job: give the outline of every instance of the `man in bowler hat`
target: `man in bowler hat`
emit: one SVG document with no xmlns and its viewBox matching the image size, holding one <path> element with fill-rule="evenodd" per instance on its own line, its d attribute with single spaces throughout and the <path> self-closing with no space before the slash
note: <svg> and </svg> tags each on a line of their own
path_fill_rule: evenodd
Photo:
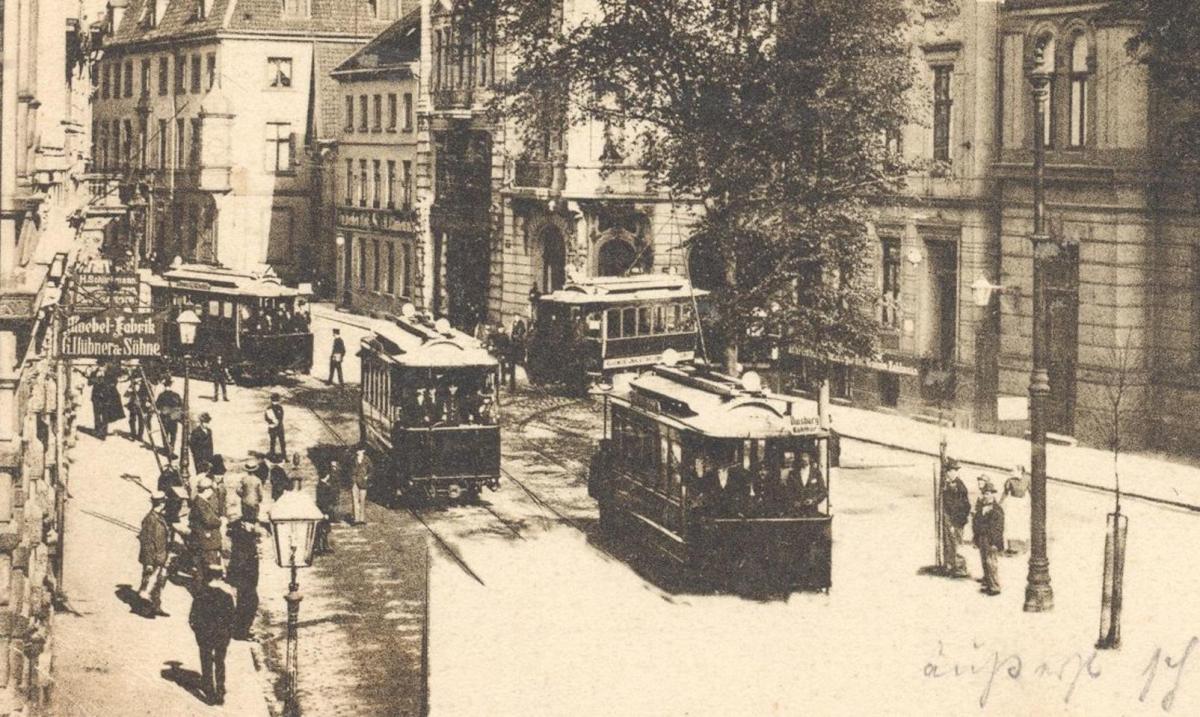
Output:
<svg viewBox="0 0 1200 717">
<path fill-rule="evenodd" d="M 999 554 L 1004 547 L 1004 511 L 997 499 L 997 490 L 990 479 L 981 476 L 979 480 L 981 488 L 981 496 L 977 502 L 972 521 L 975 544 L 980 552 L 983 569 L 983 585 L 981 590 L 989 595 L 1000 595 L 998 575 Z"/>
</svg>

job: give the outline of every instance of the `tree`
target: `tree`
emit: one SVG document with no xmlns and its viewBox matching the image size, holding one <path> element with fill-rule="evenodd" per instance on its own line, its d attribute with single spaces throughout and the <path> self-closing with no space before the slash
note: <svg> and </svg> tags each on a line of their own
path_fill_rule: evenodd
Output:
<svg viewBox="0 0 1200 717">
<path fill-rule="evenodd" d="M 875 333 L 873 285 L 867 229 L 874 205 L 899 191 L 907 167 L 888 151 L 887 134 L 914 120 L 918 109 L 910 98 L 916 77 L 909 32 L 913 20 L 905 3 L 880 0 L 594 0 L 592 10 L 563 23 L 552 0 L 467 0 L 461 11 L 494 26 L 504 47 L 520 48 L 519 62 L 499 90 L 494 109 L 506 118 L 517 118 L 525 140 L 533 145 L 565 123 L 601 122 L 615 140 L 605 153 L 634 159 L 646 169 L 650 186 L 706 207 L 690 241 L 723 260 L 725 283 L 714 292 L 715 330 L 733 347 L 749 333 L 787 327 L 781 341 L 819 360 L 841 360 L 873 354 Z"/>
<path fill-rule="evenodd" d="M 1131 18 L 1137 21 L 1139 30 L 1127 44 L 1128 51 L 1147 67 L 1154 89 L 1165 102 L 1156 111 L 1156 119 L 1160 124 L 1159 154 L 1185 181 L 1196 201 L 1200 205 L 1200 172 L 1196 171 L 1196 163 L 1200 161 L 1200 4 L 1192 0 L 1114 0 L 1107 8 L 1106 15 L 1111 18 Z"/>
</svg>

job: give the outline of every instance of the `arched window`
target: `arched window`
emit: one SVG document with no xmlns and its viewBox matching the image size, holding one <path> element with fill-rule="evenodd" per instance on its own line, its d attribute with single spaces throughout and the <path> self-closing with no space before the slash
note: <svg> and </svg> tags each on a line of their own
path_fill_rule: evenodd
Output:
<svg viewBox="0 0 1200 717">
<path fill-rule="evenodd" d="M 1081 33 L 1074 36 L 1071 51 L 1070 82 L 1070 124 L 1069 143 L 1071 147 L 1081 147 L 1085 145 L 1088 133 L 1087 122 L 1088 107 L 1087 102 L 1087 89 L 1089 74 L 1088 56 L 1089 46 L 1086 35 Z"/>
<path fill-rule="evenodd" d="M 1051 37 L 1044 40 L 1045 46 L 1042 65 L 1038 68 L 1050 74 L 1051 78 L 1044 101 L 1043 114 L 1043 146 L 1049 148 L 1054 147 L 1056 97 L 1054 76 L 1056 68 L 1056 41 Z"/>
</svg>

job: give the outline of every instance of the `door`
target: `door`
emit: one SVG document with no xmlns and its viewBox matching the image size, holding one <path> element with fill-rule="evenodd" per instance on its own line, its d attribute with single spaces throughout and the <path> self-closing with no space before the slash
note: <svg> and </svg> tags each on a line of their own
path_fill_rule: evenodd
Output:
<svg viewBox="0 0 1200 717">
<path fill-rule="evenodd" d="M 348 306 L 351 302 L 351 293 L 354 279 L 353 268 L 353 247 L 354 241 L 352 235 L 347 235 L 344 240 L 342 245 L 343 251 L 343 290 L 342 303 Z"/>
<path fill-rule="evenodd" d="M 1076 390 L 1076 375 L 1078 352 L 1078 245 L 1063 246 L 1057 258 L 1045 262 L 1046 305 L 1049 313 L 1048 350 L 1048 370 L 1050 389 L 1046 410 L 1046 425 L 1049 432 L 1070 435 L 1074 433 Z"/>
</svg>

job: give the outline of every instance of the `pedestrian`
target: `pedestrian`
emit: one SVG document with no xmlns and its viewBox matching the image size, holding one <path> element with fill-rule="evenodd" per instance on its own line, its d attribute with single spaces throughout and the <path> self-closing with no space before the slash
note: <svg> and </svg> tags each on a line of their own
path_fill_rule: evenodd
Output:
<svg viewBox="0 0 1200 717">
<path fill-rule="evenodd" d="M 362 525 L 366 523 L 366 501 L 369 484 L 371 480 L 373 468 L 371 459 L 367 452 L 365 444 L 361 443 L 357 447 L 351 471 L 353 510 L 353 521 L 355 525 Z"/>
<path fill-rule="evenodd" d="M 981 591 L 989 595 L 1000 595 L 1000 585 L 998 577 L 999 554 L 1004 547 L 1004 512 L 997 500 L 997 491 L 990 479 L 980 475 L 981 495 L 977 502 L 972 523 L 975 544 L 980 552 L 983 571 L 983 584 Z"/>
<path fill-rule="evenodd" d="M 492 351 L 500 365 L 500 385 L 504 386 L 510 374 L 510 364 L 512 356 L 512 349 L 511 340 L 503 326 L 498 326 L 489 334 L 489 343 Z"/>
<path fill-rule="evenodd" d="M 164 515 L 168 523 L 172 526 L 179 521 L 182 510 L 183 501 L 189 497 L 188 493 L 178 472 L 173 467 L 169 466 L 160 473 L 156 489 L 165 495 L 165 504 Z"/>
<path fill-rule="evenodd" d="M 230 517 L 228 488 L 225 478 L 227 471 L 223 457 L 219 454 L 213 454 L 208 465 L 207 474 L 212 481 L 215 499 L 214 504 L 216 508 L 223 517 Z"/>
<path fill-rule="evenodd" d="M 200 478 L 197 484 L 197 495 L 192 499 L 188 518 L 195 565 L 198 573 L 205 567 L 221 568 L 221 513 L 217 508 L 213 482 L 206 476 Z"/>
<path fill-rule="evenodd" d="M 132 376 L 129 386 L 125 394 L 125 404 L 129 422 L 130 436 L 139 442 L 143 440 L 146 424 L 146 419 L 150 409 L 150 402 L 148 390 L 145 384 L 139 376 Z"/>
<path fill-rule="evenodd" d="M 228 573 L 229 582 L 236 590 L 236 602 L 233 633 L 234 639 L 241 640 L 253 639 L 252 628 L 259 602 L 258 592 L 261 530 L 256 521 L 241 519 L 231 522 L 227 531 L 231 546 Z"/>
<path fill-rule="evenodd" d="M 971 506 L 967 489 L 959 474 L 960 466 L 958 460 L 948 459 L 944 470 L 941 491 L 943 563 L 943 571 L 951 577 L 969 577 L 966 561 L 958 552 L 962 537 L 962 532 L 971 514 Z"/>
<path fill-rule="evenodd" d="M 315 550 L 320 554 L 325 554 L 333 552 L 330 541 L 331 523 L 335 520 L 338 501 L 338 481 L 340 477 L 340 467 L 336 459 L 332 459 L 329 464 L 328 468 L 319 475 L 316 487 L 316 501 L 318 508 L 324 516 L 318 525 L 315 540 Z"/>
<path fill-rule="evenodd" d="M 263 493 L 262 479 L 256 474 L 258 463 L 253 460 L 249 460 L 244 465 L 245 473 L 241 477 L 236 490 L 239 498 L 241 507 L 241 517 L 243 521 L 255 523 L 259 522 L 259 512 L 262 501 Z"/>
<path fill-rule="evenodd" d="M 104 387 L 104 378 L 102 370 L 98 368 L 89 376 L 88 382 L 91 388 L 91 401 L 93 412 L 93 432 L 95 437 L 101 440 L 105 440 L 107 436 L 108 422 L 108 411 L 106 405 L 106 397 Z"/>
<path fill-rule="evenodd" d="M 513 359 L 515 365 L 524 366 L 526 360 L 528 333 L 528 329 L 524 320 L 519 318 L 514 323 L 511 336 Z M 514 379 L 515 377 L 515 366 L 514 367 Z"/>
<path fill-rule="evenodd" d="M 162 425 L 164 444 L 169 459 L 175 459 L 175 446 L 178 433 L 178 427 L 183 411 L 183 400 L 172 388 L 172 379 L 168 376 L 163 383 L 163 387 L 154 403 Z"/>
<path fill-rule="evenodd" d="M 166 495 L 160 491 L 156 491 L 151 494 L 151 508 L 143 518 L 138 536 L 139 544 L 139 562 L 142 567 L 142 575 L 138 593 L 139 598 L 147 600 L 146 590 L 150 590 L 148 599 L 152 608 L 151 617 L 158 615 L 167 616 L 161 606 L 161 595 L 167 579 L 166 568 L 169 556 L 171 529 L 163 513 L 166 505 Z"/>
<path fill-rule="evenodd" d="M 207 471 L 214 454 L 214 445 L 210 413 L 203 412 L 199 415 L 197 425 L 192 431 L 188 441 L 196 469 L 199 473 Z"/>
<path fill-rule="evenodd" d="M 286 458 L 286 443 L 284 423 L 284 409 L 281 403 L 281 396 L 277 393 L 273 393 L 270 398 L 270 405 L 264 410 L 264 419 L 267 425 L 269 442 L 269 456 L 282 456 Z M 278 452 L 275 451 L 278 444 Z"/>
<path fill-rule="evenodd" d="M 333 329 L 333 340 L 330 358 L 328 384 L 333 385 L 334 374 L 336 373 L 339 385 L 344 385 L 344 380 L 342 370 L 342 362 L 346 353 L 346 348 L 345 343 L 340 334 L 340 330 L 336 328 Z"/>
<path fill-rule="evenodd" d="M 229 380 L 228 367 L 225 365 L 222 354 L 217 354 L 214 358 L 212 364 L 212 380 L 214 387 L 214 395 L 212 400 L 216 402 L 219 397 L 224 401 L 228 402 L 227 388 Z"/>
<path fill-rule="evenodd" d="M 199 649 L 201 673 L 201 690 L 207 703 L 217 705 L 223 704 L 225 695 L 225 657 L 233 632 L 235 612 L 233 589 L 223 580 L 222 571 L 218 568 L 201 571 L 201 584 L 195 589 L 189 617 L 189 623 Z"/>
<path fill-rule="evenodd" d="M 291 487 L 291 482 L 284 464 L 276 458 L 272 458 L 272 463 L 269 470 L 269 478 L 272 502 L 277 501 L 283 493 Z"/>
</svg>

